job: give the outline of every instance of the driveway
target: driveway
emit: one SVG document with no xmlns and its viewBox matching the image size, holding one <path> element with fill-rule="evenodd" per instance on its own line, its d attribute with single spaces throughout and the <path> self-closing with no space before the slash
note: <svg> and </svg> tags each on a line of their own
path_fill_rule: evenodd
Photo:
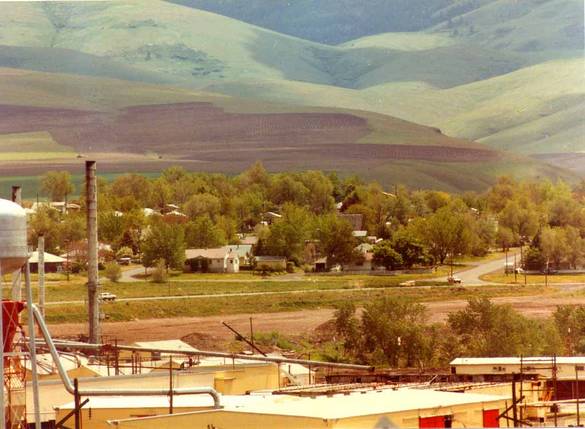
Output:
<svg viewBox="0 0 585 429">
<path fill-rule="evenodd" d="M 471 268 L 463 271 L 456 272 L 455 276 L 460 278 L 463 284 L 470 285 L 483 285 L 494 284 L 481 280 L 481 276 L 503 269 L 505 265 L 506 257 L 482 263 Z M 515 253 L 511 252 L 508 255 L 508 262 L 513 262 Z M 447 276 L 436 279 L 439 281 L 447 281 Z"/>
</svg>

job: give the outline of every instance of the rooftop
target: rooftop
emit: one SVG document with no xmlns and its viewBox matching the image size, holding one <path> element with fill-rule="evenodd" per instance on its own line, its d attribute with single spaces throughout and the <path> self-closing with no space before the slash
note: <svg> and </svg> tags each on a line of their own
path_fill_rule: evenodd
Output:
<svg viewBox="0 0 585 429">
<path fill-rule="evenodd" d="M 550 365 L 552 361 L 552 357 L 523 357 L 522 359 L 519 357 L 492 357 L 490 358 L 456 358 L 449 364 L 453 366 L 462 365 L 520 365 L 522 360 L 524 364 L 534 365 L 537 364 Z M 585 356 L 576 356 L 574 357 L 556 357 L 556 364 L 581 365 L 585 365 Z"/>
<path fill-rule="evenodd" d="M 46 252 L 44 252 L 44 262 L 47 263 L 62 263 L 66 262 L 66 259 L 56 255 Z M 39 255 L 38 251 L 35 251 L 30 253 L 29 263 L 38 263 L 39 259 Z"/>
<path fill-rule="evenodd" d="M 349 394 L 345 393 L 328 396 L 304 397 L 289 395 L 273 395 L 269 393 L 261 393 L 235 396 L 227 395 L 221 397 L 221 403 L 224 411 L 308 417 L 312 418 L 333 419 L 348 418 L 371 414 L 385 414 L 411 410 L 431 409 L 468 404 L 480 404 L 507 400 L 501 396 L 466 393 L 443 392 L 431 390 L 402 389 L 357 390 Z M 88 406 L 94 409 L 129 408 L 157 408 L 169 406 L 169 396 L 139 397 L 113 397 L 91 397 Z M 173 406 L 179 408 L 212 407 L 213 401 L 208 395 L 175 396 Z M 74 409 L 74 402 L 58 407 L 63 410 Z"/>
</svg>

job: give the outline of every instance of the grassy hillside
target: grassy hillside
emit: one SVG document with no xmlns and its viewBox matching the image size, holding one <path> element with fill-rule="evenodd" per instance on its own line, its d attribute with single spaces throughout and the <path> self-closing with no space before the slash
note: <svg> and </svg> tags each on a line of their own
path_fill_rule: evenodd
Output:
<svg viewBox="0 0 585 429">
<path fill-rule="evenodd" d="M 524 0 L 520 1 L 499 0 L 488 2 L 474 10 L 448 20 L 437 26 L 434 30 L 443 31 L 458 39 L 462 39 L 492 49 L 512 51 L 533 56 L 535 60 L 544 60 L 576 55 L 582 55 L 584 39 L 584 6 L 582 0 Z"/>
<path fill-rule="evenodd" d="M 268 0 L 234 1 L 180 0 L 187 4 L 219 12 L 282 31 L 306 29 L 319 41 L 329 41 L 328 35 L 338 34 L 339 40 L 361 36 L 336 47 L 288 36 L 216 14 L 176 4 L 152 0 L 146 8 L 144 2 L 9 2 L 0 15 L 0 67 L 10 67 L 11 81 L 0 80 L 3 103 L 94 110 L 103 108 L 168 103 L 180 103 L 203 99 L 219 102 L 221 96 L 196 91 L 215 91 L 240 98 L 237 103 L 228 103 L 222 108 L 236 113 L 281 111 L 283 102 L 304 108 L 287 106 L 283 109 L 307 112 L 310 105 L 376 112 L 440 128 L 445 134 L 478 140 L 493 147 L 527 153 L 584 151 L 579 121 L 585 89 L 582 73 L 582 6 L 578 0 L 434 0 L 294 1 Z M 69 74 L 62 82 L 38 80 L 34 86 L 25 86 L 26 74 L 15 74 L 14 68 Z M 105 90 L 96 88 L 94 80 L 79 80 L 76 75 L 103 77 L 146 83 L 132 87 L 104 79 Z M 384 33 L 362 38 L 365 34 L 389 30 L 425 30 L 414 33 Z M 121 101 L 124 97 L 134 100 L 132 104 Z M 291 30 L 280 28 L 287 22 Z M 556 62 L 540 62 L 553 57 Z"/>
<path fill-rule="evenodd" d="M 436 13 L 450 4 L 452 0 L 332 0 L 249 0 L 245 2 L 238 0 L 172 0 L 175 3 L 213 12 L 227 16 L 279 32 L 326 44 L 337 44 L 367 35 L 385 32 L 396 32 L 417 31 L 442 21 L 443 17 Z"/>
<path fill-rule="evenodd" d="M 31 132 L 29 133 L 7 134 L 0 135 L 0 161 L 14 161 L 43 160 L 75 158 L 76 154 L 71 148 L 60 144 L 55 141 L 49 133 L 45 132 Z"/>
<path fill-rule="evenodd" d="M 35 149 L 48 151 L 57 144 L 73 148 L 58 159 L 50 160 L 52 167 L 79 171 L 82 160 L 67 157 L 79 153 L 99 160 L 100 171 L 114 173 L 124 171 L 153 172 L 178 163 L 192 170 L 238 173 L 260 158 L 271 171 L 305 169 L 309 168 L 360 174 L 378 180 L 385 185 L 404 183 L 414 186 L 454 190 L 482 189 L 494 181 L 497 174 L 519 171 L 522 176 L 572 177 L 564 172 L 524 158 L 514 159 L 471 142 L 447 137 L 436 130 L 386 116 L 362 111 L 307 107 L 251 101 L 205 93 L 117 80 L 3 69 L 1 73 L 0 86 L 4 103 L 0 108 L 0 134 L 9 142 L 21 144 L 26 136 L 52 137 Z M 41 161 L 17 162 L 4 159 L 0 166 L 5 176 L 29 176 L 45 172 L 47 163 Z M 68 96 L 63 95 L 63 81 L 67 81 Z"/>
</svg>

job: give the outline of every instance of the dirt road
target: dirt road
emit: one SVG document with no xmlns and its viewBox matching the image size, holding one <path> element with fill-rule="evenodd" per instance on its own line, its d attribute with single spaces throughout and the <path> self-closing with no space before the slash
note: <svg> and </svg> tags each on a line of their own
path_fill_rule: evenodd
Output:
<svg viewBox="0 0 585 429">
<path fill-rule="evenodd" d="M 119 341 L 129 343 L 135 341 L 173 339 L 190 336 L 191 342 L 200 348 L 218 348 L 219 344 L 233 339 L 233 334 L 220 324 L 223 320 L 244 333 L 249 332 L 249 317 L 253 318 L 255 332 L 277 331 L 283 334 L 299 336 L 308 334 L 333 317 L 334 309 L 318 309 L 293 312 L 244 314 L 221 316 L 163 319 L 154 319 L 126 322 L 112 322 L 103 324 L 103 334 L 109 336 L 118 338 Z M 564 297 L 540 297 L 522 296 L 494 298 L 493 302 L 500 304 L 509 304 L 527 316 L 537 318 L 546 317 L 555 311 L 557 305 L 568 304 L 585 305 L 585 297 L 574 298 Z M 431 323 L 445 320 L 450 313 L 466 307 L 466 301 L 462 300 L 447 301 L 426 303 Z M 63 324 L 50 326 L 53 335 L 70 337 L 85 333 L 88 327 L 81 324 Z"/>
</svg>

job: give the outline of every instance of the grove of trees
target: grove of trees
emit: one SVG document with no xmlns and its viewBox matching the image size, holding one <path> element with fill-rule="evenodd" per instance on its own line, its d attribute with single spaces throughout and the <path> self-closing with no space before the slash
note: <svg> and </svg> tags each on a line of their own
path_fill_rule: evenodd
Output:
<svg viewBox="0 0 585 429">
<path fill-rule="evenodd" d="M 374 262 L 390 269 L 445 263 L 454 255 L 484 255 L 491 249 L 524 245 L 525 267 L 541 271 L 547 266 L 557 268 L 574 268 L 583 265 L 585 257 L 585 182 L 572 187 L 562 182 L 553 183 L 545 180 L 519 182 L 503 176 L 487 192 L 454 194 L 431 190 L 410 190 L 398 185 L 389 193 L 376 183 L 367 183 L 356 177 L 339 178 L 336 174 L 313 171 L 269 174 L 260 162 L 238 175 L 191 173 L 180 167 L 167 168 L 156 179 L 134 174 L 121 175 L 110 181 L 99 179 L 99 239 L 111 245 L 115 252 L 125 248 L 142 255 L 146 264 L 154 265 L 154 254 L 163 254 L 168 267 L 178 267 L 182 261 L 168 249 L 191 247 L 209 248 L 237 242 L 240 233 L 256 234 L 259 239 L 257 254 L 285 256 L 299 266 L 306 264 L 305 242 L 316 242 L 322 256 L 327 256 L 329 265 L 349 263 L 361 257 L 354 249 L 360 243 L 352 234 L 352 226 L 337 213 L 360 214 L 367 234 L 380 239 L 373 250 Z M 45 235 L 47 251 L 63 250 L 67 244 L 85 238 L 85 219 L 82 212 L 70 211 L 66 214 L 45 208 L 40 209 L 30 218 L 30 242 L 34 245 L 39 234 Z M 68 172 L 49 172 L 41 180 L 43 193 L 51 200 L 61 200 L 74 191 Z M 277 212 L 281 217 L 266 222 L 266 212 Z M 162 216 L 146 216 L 145 207 Z"/>
<path fill-rule="evenodd" d="M 498 305 L 485 298 L 470 299 L 466 308 L 450 314 L 446 323 L 429 323 L 426 306 L 395 298 L 388 298 L 366 305 L 359 317 L 352 302 L 345 303 L 336 310 L 334 321 L 338 341 L 337 354 L 330 359 L 396 367 L 443 367 L 456 357 L 474 357 L 559 355 L 585 354 L 585 308 L 581 306 L 560 305 L 550 318 L 541 320 L 528 319 L 507 305 Z"/>
</svg>

